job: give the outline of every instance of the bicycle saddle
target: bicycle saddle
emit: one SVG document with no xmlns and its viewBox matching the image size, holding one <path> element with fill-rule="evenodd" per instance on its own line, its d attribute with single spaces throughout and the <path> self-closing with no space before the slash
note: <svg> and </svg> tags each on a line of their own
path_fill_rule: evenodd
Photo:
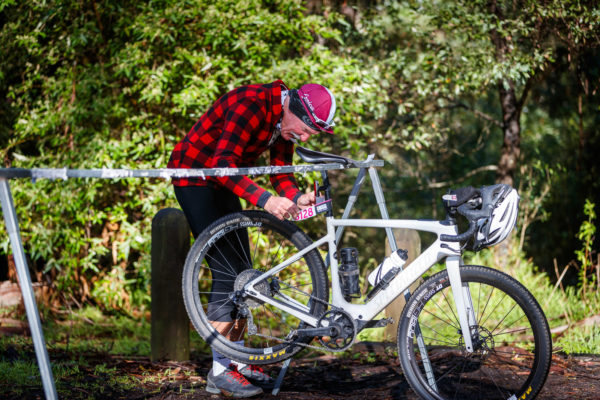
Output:
<svg viewBox="0 0 600 400">
<path fill-rule="evenodd" d="M 295 151 L 300 157 L 304 162 L 311 163 L 340 163 L 346 165 L 353 163 L 354 161 L 345 157 L 328 153 L 320 152 L 312 150 L 299 146 L 297 146 Z"/>
</svg>

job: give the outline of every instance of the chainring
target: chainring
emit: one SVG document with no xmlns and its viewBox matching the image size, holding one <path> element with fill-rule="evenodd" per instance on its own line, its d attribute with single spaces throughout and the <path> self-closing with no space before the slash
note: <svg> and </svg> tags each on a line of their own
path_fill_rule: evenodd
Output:
<svg viewBox="0 0 600 400">
<path fill-rule="evenodd" d="M 319 337 L 319 342 L 328 349 L 334 351 L 342 351 L 347 349 L 353 344 L 357 334 L 357 329 L 355 321 L 347 312 L 340 310 L 327 310 L 320 318 L 317 325 L 319 327 L 328 327 L 333 326 L 337 328 L 338 334 L 326 337 Z"/>
</svg>

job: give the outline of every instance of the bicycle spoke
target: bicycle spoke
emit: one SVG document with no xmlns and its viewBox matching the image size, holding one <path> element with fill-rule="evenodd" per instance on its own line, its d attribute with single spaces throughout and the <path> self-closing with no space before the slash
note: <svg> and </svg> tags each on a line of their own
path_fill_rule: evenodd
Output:
<svg viewBox="0 0 600 400">
<path fill-rule="evenodd" d="M 433 338 L 428 336 L 424 336 L 423 334 L 423 338 L 431 340 L 431 342 L 427 345 L 432 346 L 434 342 L 435 343 L 440 343 L 447 344 L 453 347 L 457 346 L 455 345 L 457 344 L 453 341 L 447 340 L 442 340 L 438 338 Z"/>
<path fill-rule="evenodd" d="M 478 285 L 479 289 L 478 290 L 477 309 L 476 316 L 476 321 L 480 321 L 479 308 L 480 303 L 481 299 L 481 282 L 479 282 Z"/>
<path fill-rule="evenodd" d="M 531 358 L 531 359 L 535 358 L 535 355 L 533 354 L 528 354 L 516 353 L 513 351 L 504 351 L 502 350 L 494 349 L 494 354 L 504 354 L 513 356 L 517 355 L 522 358 Z"/>
<path fill-rule="evenodd" d="M 443 319 L 432 312 L 424 309 L 425 312 L 443 322 L 447 325 L 451 326 L 456 329 L 461 329 L 457 327 L 459 326 L 454 325 L 453 323 Z M 443 310 L 442 311 L 443 313 Z"/>
<path fill-rule="evenodd" d="M 493 294 L 495 288 L 493 286 L 492 289 L 489 295 L 488 295 L 486 303 L 482 311 L 481 315 L 478 319 L 478 324 L 481 325 L 483 324 L 479 323 L 479 321 L 481 321 L 489 303 Z"/>
<path fill-rule="evenodd" d="M 502 392 L 495 379 L 486 372 L 485 368 L 482 368 L 481 371 L 484 374 L 489 377 L 496 388 L 499 394 L 504 398 L 508 398 L 508 396 L 507 394 Z"/>
<path fill-rule="evenodd" d="M 491 311 L 485 319 L 484 321 L 479 324 L 482 326 L 484 326 L 487 321 L 490 317 L 490 316 L 494 314 L 495 310 L 502 304 L 507 294 L 503 293 L 503 297 L 499 300 Z"/>
<path fill-rule="evenodd" d="M 225 235 L 224 238 L 227 243 L 237 256 L 239 260 L 243 261 L 242 255 L 239 252 L 234 244 L 232 244 L 232 243 L 228 237 L 228 235 Z M 241 248 L 244 253 L 244 257 L 246 260 L 247 264 L 246 266 L 250 268 L 252 265 L 249 261 L 248 257 L 247 256 L 243 245 L 239 236 L 238 232 L 236 231 L 235 233 Z"/>
<path fill-rule="evenodd" d="M 509 324 L 508 324 L 498 333 L 494 334 L 494 336 L 505 334 L 505 329 L 508 329 L 524 318 L 526 318 L 526 316 L 527 315 L 523 314 L 515 320 Z M 518 328 L 521 329 L 528 329 L 526 328 Z M 496 330 L 492 331 L 493 332 Z"/>
<path fill-rule="evenodd" d="M 212 256 L 208 254 L 205 256 L 211 261 L 218 263 L 221 267 L 228 268 L 232 273 L 230 274 L 223 271 L 219 271 L 224 274 L 235 278 L 237 275 L 237 273 L 233 267 L 228 262 L 228 265 L 225 265 L 219 261 L 219 260 Z M 218 251 L 222 254 L 221 250 Z"/>
<path fill-rule="evenodd" d="M 445 294 L 443 301 L 444 299 L 447 305 L 448 303 L 448 307 L 452 312 L 453 316 L 455 317 L 454 322 L 457 324 L 451 323 L 453 322 L 448 322 L 448 324 L 458 329 L 459 324 L 457 319 L 456 316 L 453 311 L 453 307 L 451 306 L 447 300 Z M 448 316 L 446 311 L 443 310 L 439 303 L 441 303 L 442 299 L 438 300 L 440 301 L 435 301 L 434 304 L 444 315 Z"/>
<path fill-rule="evenodd" d="M 224 279 L 207 279 L 209 278 L 201 280 L 203 282 L 209 283 L 212 282 L 230 282 L 230 280 Z M 210 293 L 210 291 L 208 292 L 199 292 L 202 293 Z"/>
<path fill-rule="evenodd" d="M 428 325 L 422 322 L 419 322 L 419 323 L 422 328 L 424 327 L 432 331 L 437 334 L 437 335 L 448 339 L 447 343 L 449 343 L 453 345 L 456 345 L 457 343 L 449 337 L 439 332 L 435 329 L 432 328 Z M 436 338 L 433 340 L 438 340 L 438 341 L 440 340 Z"/>
<path fill-rule="evenodd" d="M 436 381 L 436 384 L 439 384 L 442 380 L 443 379 L 450 375 L 459 365 L 458 363 L 454 363 L 454 365 L 449 369 L 438 377 Z M 464 367 L 464 362 L 463 365 Z"/>
<path fill-rule="evenodd" d="M 214 301 L 209 303 L 208 302 L 206 309 L 209 320 L 214 320 L 214 319 L 210 317 L 214 316 L 219 316 L 218 311 L 222 310 L 225 305 L 227 304 L 228 300 L 229 299 L 225 299 L 223 300 Z M 223 303 L 216 310 L 208 311 L 208 306 L 217 304 L 218 303 Z"/>
<path fill-rule="evenodd" d="M 273 333 L 270 323 L 269 326 L 269 332 L 271 337 L 274 337 Z M 264 303 L 262 306 L 262 307 L 265 313 L 265 314 L 269 314 L 267 309 Z M 271 342 L 267 341 L 267 345 L 269 345 L 269 343 Z M 269 321 L 270 319 L 270 318 L 266 320 Z"/>
<path fill-rule="evenodd" d="M 459 379 L 454 395 L 454 399 L 456 399 L 457 398 L 458 390 L 460 387 L 461 382 L 462 380 L 466 365 L 466 362 L 463 362 L 462 365 L 462 369 L 460 374 L 459 375 Z"/>
<path fill-rule="evenodd" d="M 446 296 L 445 291 L 442 291 L 442 294 L 446 303 L 448 306 L 454 317 L 454 320 L 456 323 L 457 324 L 452 326 L 460 326 L 459 318 L 458 318 L 454 312 L 454 308 L 453 307 L 450 303 Z"/>
<path fill-rule="evenodd" d="M 254 268 L 254 260 L 256 260 L 256 255 L 259 247 L 259 243 L 258 239 L 254 240 L 253 241 L 253 242 L 255 246 L 254 250 L 254 254 L 251 261 L 251 264 Z M 254 229 L 255 234 L 254 235 L 255 239 L 260 233 L 260 230 L 258 229 Z M 250 234 L 249 235 L 250 237 Z"/>
<path fill-rule="evenodd" d="M 515 302 L 509 311 L 498 323 L 494 328 L 490 330 L 493 333 L 502 323 L 506 318 L 514 309 L 517 305 Z"/>
</svg>

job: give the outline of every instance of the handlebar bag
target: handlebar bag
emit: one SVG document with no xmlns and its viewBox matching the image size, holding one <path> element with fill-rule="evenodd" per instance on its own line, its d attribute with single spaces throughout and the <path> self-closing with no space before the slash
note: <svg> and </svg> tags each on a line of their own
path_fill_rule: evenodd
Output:
<svg viewBox="0 0 600 400">
<path fill-rule="evenodd" d="M 443 203 L 447 210 L 455 209 L 457 207 L 476 197 L 480 196 L 480 191 L 470 186 L 467 187 L 465 187 L 453 190 L 449 190 L 448 193 L 442 196 Z"/>
</svg>

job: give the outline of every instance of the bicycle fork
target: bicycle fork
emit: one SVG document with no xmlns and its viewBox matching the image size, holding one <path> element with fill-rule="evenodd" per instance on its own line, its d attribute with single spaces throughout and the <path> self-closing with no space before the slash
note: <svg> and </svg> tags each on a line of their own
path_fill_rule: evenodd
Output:
<svg viewBox="0 0 600 400">
<path fill-rule="evenodd" d="M 454 298 L 458 318 L 466 350 L 471 354 L 474 350 L 471 328 L 477 324 L 471 296 L 468 284 L 463 284 L 460 275 L 460 267 L 462 264 L 462 258 L 459 256 L 449 256 L 446 261 L 446 266 Z"/>
<path fill-rule="evenodd" d="M 461 256 L 449 256 L 446 260 L 446 266 L 453 294 L 461 331 L 463 338 L 466 350 L 470 353 L 474 351 L 473 340 L 470 327 L 476 325 L 476 319 L 468 284 L 463 285 L 460 275 L 460 266 L 463 264 Z M 429 385 L 433 390 L 437 392 L 437 387 L 436 380 L 420 330 L 417 324 L 416 336 L 417 334 L 417 341 L 421 354 L 426 377 Z"/>
</svg>

